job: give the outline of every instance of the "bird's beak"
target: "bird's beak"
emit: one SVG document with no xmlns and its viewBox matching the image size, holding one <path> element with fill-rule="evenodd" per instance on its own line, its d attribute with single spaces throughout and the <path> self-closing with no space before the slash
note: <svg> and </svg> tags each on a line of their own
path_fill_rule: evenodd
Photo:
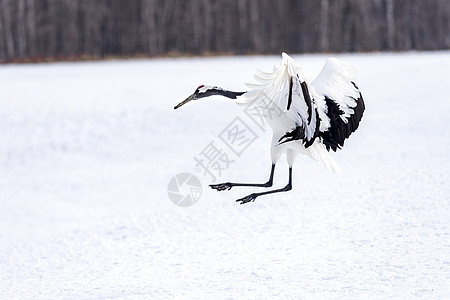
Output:
<svg viewBox="0 0 450 300">
<path fill-rule="evenodd" d="M 195 97 L 195 93 L 193 94 L 186 99 L 175 106 L 174 109 L 176 109 L 182 106 L 192 100 L 193 100 L 197 99 Z"/>
</svg>

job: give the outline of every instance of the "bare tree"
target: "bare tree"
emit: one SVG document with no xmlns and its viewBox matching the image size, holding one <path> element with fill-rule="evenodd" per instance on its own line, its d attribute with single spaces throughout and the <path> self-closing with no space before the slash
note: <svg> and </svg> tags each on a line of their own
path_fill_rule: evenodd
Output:
<svg viewBox="0 0 450 300">
<path fill-rule="evenodd" d="M 2 0 L 0 4 L 0 9 L 1 13 L 0 18 L 1 27 L 4 46 L 4 54 L 6 60 L 14 58 L 16 55 L 13 34 L 13 30 L 11 14 L 14 10 L 13 4 L 15 3 L 14 0 Z"/>
<path fill-rule="evenodd" d="M 99 57 L 114 55 L 156 55 L 170 52 L 199 54 L 211 52 L 246 53 L 278 53 L 282 51 L 296 52 L 398 50 L 419 49 L 450 49 L 450 7 L 447 0 L 283 0 L 276 1 L 265 0 L 98 0 L 0 0 L 0 62 L 21 59 L 64 58 L 85 55 Z"/>
<path fill-rule="evenodd" d="M 328 38 L 328 34 L 329 18 L 328 19 L 329 11 L 329 0 L 321 0 L 321 4 L 320 27 L 320 50 L 323 51 L 327 51 L 329 48 Z"/>
</svg>

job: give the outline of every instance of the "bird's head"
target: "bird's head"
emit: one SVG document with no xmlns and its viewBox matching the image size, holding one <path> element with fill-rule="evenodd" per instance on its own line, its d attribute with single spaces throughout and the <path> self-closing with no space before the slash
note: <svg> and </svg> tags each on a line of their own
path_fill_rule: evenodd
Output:
<svg viewBox="0 0 450 300">
<path fill-rule="evenodd" d="M 178 104 L 173 108 L 176 109 L 189 102 L 192 100 L 197 100 L 205 97 L 210 96 L 214 93 L 211 93 L 216 89 L 218 88 L 204 85 L 200 85 L 195 91 L 195 92 L 183 101 Z"/>
</svg>

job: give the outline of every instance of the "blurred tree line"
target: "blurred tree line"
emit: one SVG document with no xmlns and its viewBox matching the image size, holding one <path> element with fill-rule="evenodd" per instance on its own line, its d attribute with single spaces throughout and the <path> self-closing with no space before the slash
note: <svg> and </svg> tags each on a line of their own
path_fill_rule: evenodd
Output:
<svg viewBox="0 0 450 300">
<path fill-rule="evenodd" d="M 0 0 L 0 61 L 37 60 L 47 58 L 65 58 L 85 56 L 93 57 L 144 55 L 222 53 L 278 53 L 282 51 L 295 52 L 323 52 L 426 49 L 450 49 L 450 0 L 229 0 L 23 0 Z"/>
</svg>

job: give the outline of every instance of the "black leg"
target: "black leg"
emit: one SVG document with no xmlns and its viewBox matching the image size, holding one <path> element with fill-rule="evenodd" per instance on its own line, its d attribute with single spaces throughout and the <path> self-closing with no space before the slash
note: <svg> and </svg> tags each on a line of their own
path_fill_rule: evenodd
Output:
<svg viewBox="0 0 450 300">
<path fill-rule="evenodd" d="M 232 187 L 237 186 L 242 186 L 261 187 L 271 187 L 273 183 L 275 164 L 272 164 L 270 176 L 269 180 L 265 183 L 260 184 L 252 183 L 232 183 L 228 182 L 219 184 L 214 184 L 210 185 L 211 189 L 216 189 L 217 191 L 230 190 Z"/>
<path fill-rule="evenodd" d="M 240 204 L 243 204 L 254 201 L 258 196 L 281 192 L 285 192 L 291 190 L 292 188 L 292 167 L 290 167 L 289 170 L 289 181 L 287 185 L 283 188 L 269 191 L 257 193 L 254 193 L 240 199 L 236 200 L 236 202 L 240 202 Z"/>
</svg>

